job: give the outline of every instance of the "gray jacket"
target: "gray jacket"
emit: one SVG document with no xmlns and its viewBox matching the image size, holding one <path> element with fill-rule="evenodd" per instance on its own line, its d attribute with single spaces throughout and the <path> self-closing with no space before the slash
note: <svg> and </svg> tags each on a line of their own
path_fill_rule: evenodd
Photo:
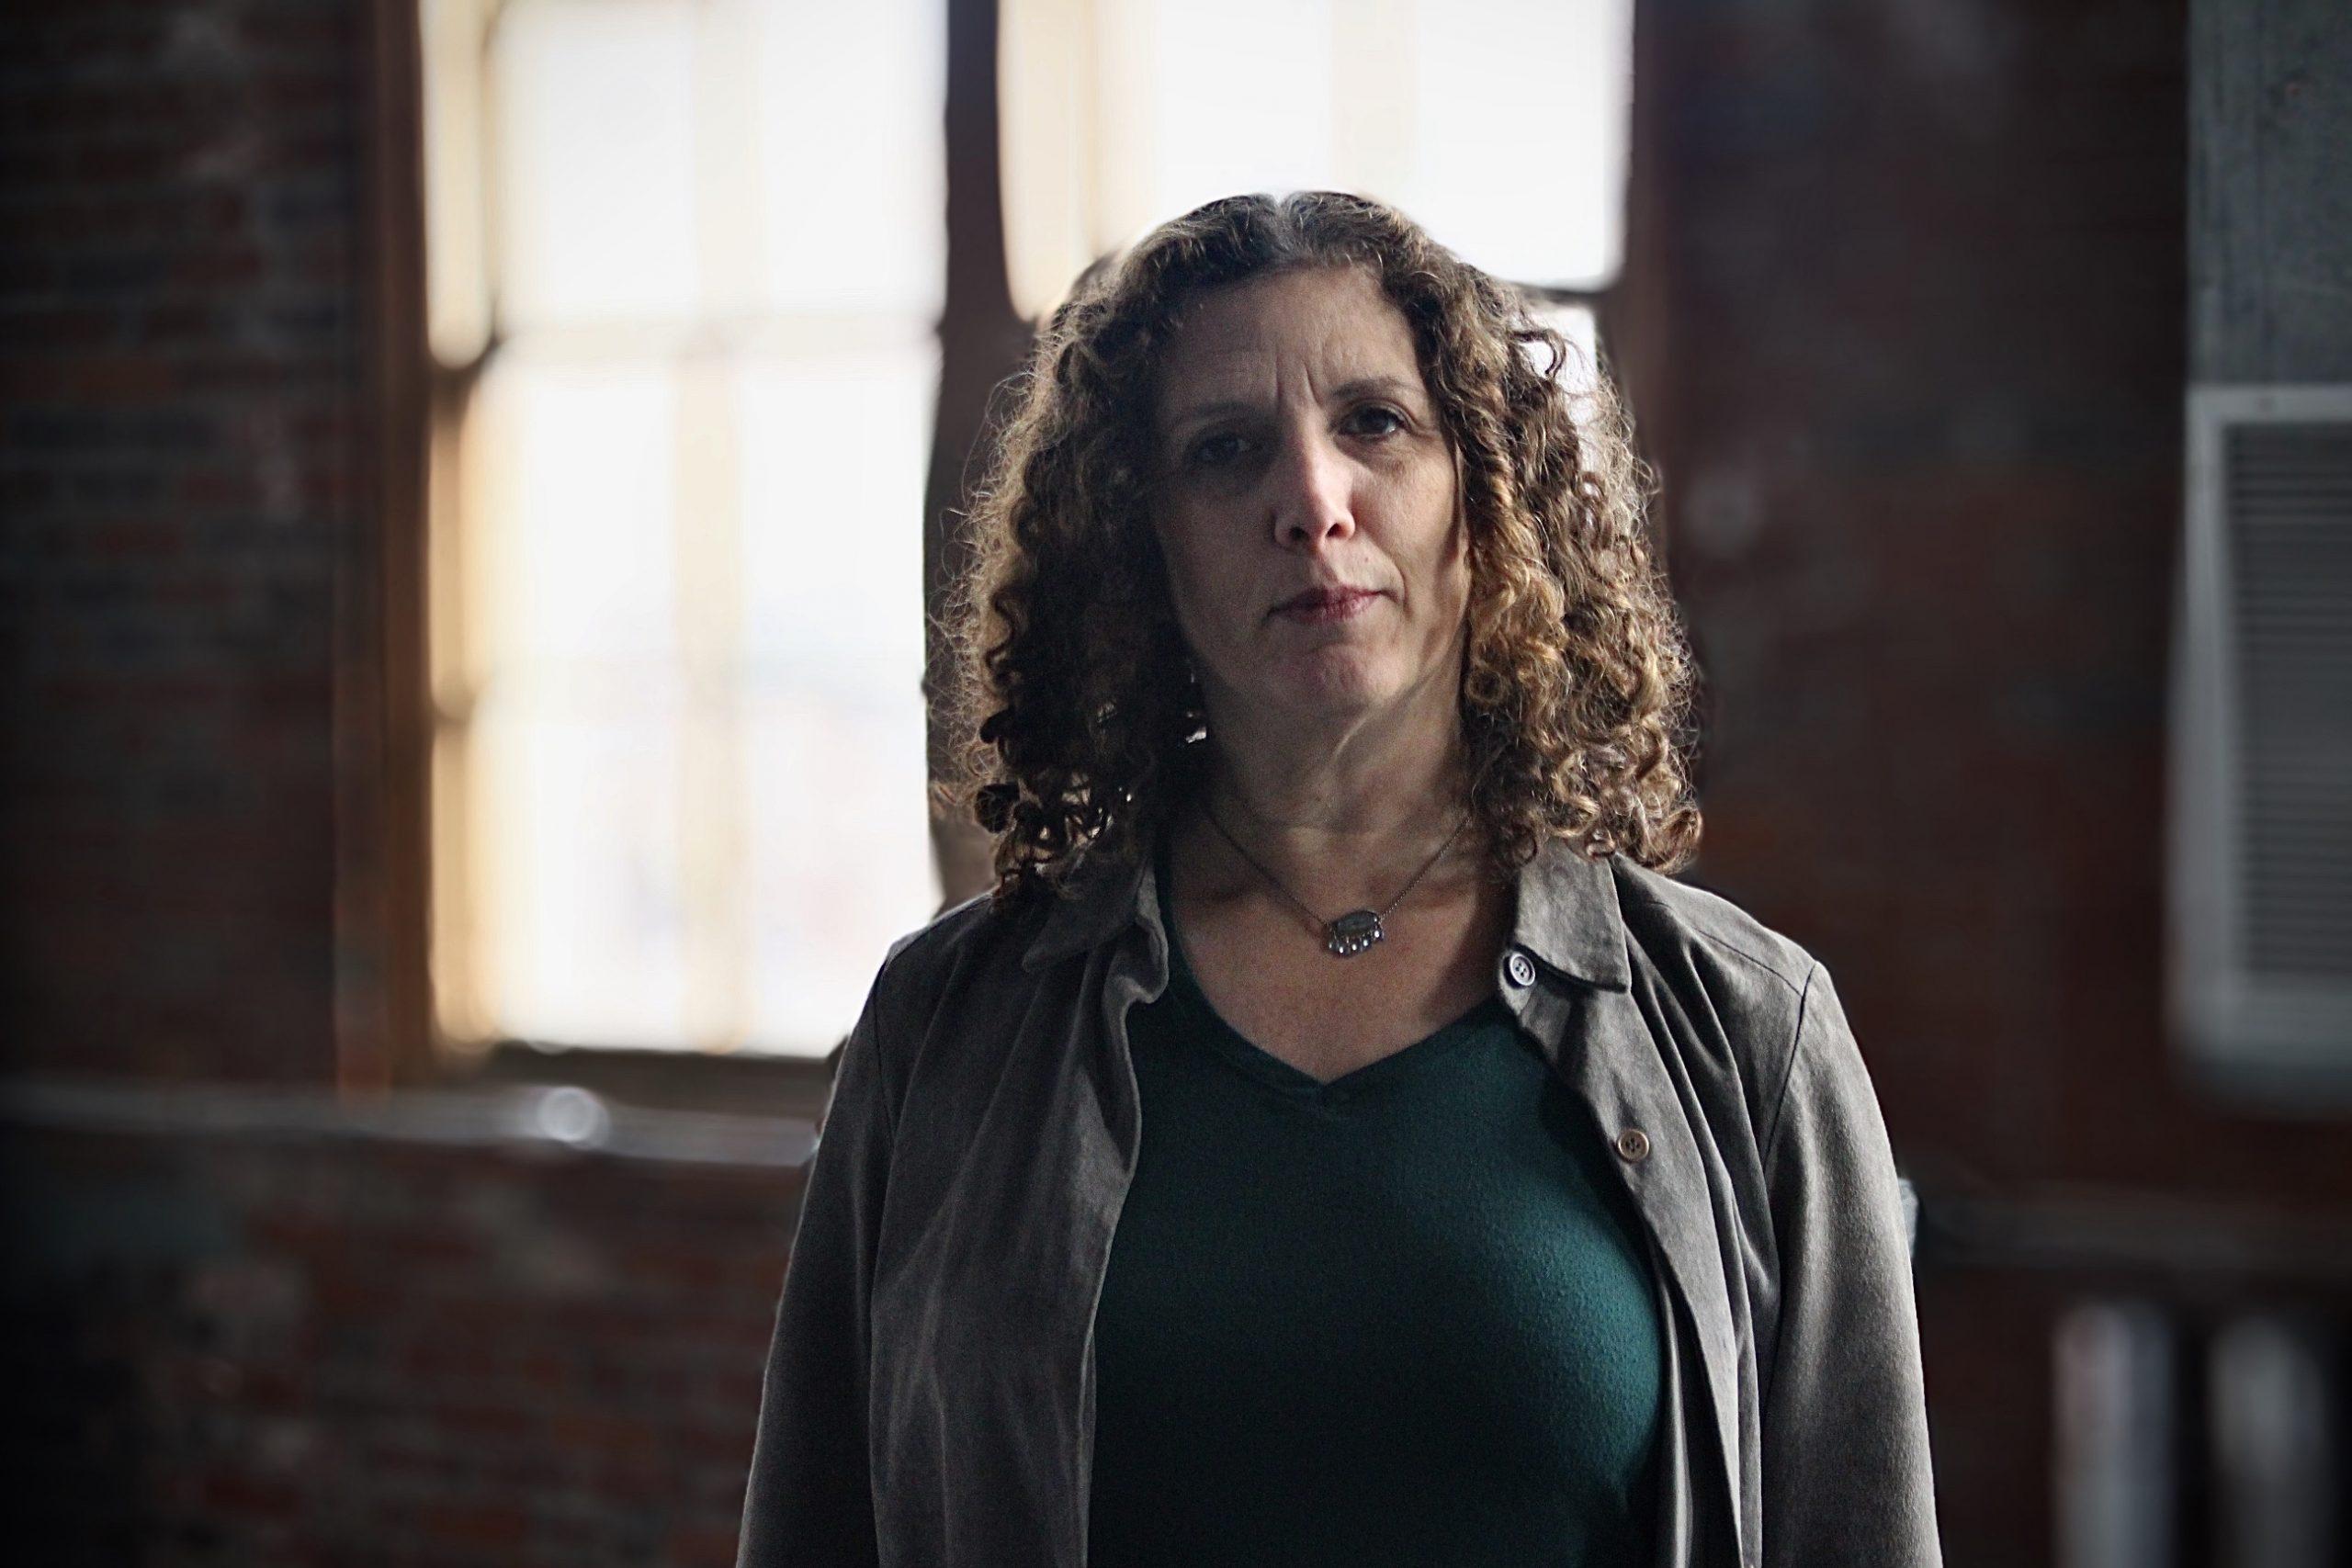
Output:
<svg viewBox="0 0 2352 1568">
<path fill-rule="evenodd" d="M 1079 868 L 1067 897 L 1002 913 L 976 898 L 894 946 L 842 1055 L 782 1292 L 750 1478 L 739 1560 L 743 1568 L 877 1563 L 904 1568 L 1083 1563 L 1093 1422 L 1092 1317 L 1141 1128 L 1125 1015 L 1167 984 L 1167 946 L 1148 857 Z M 1596 863 L 1556 842 L 1521 873 L 1513 935 L 1496 968 L 1497 990 L 1586 1105 L 1644 1224 L 1668 1348 L 1657 1568 L 1924 1568 L 1939 1562 L 1905 1222 L 1878 1103 L 1828 974 L 1804 951 L 1723 899 L 1615 856 Z"/>
</svg>

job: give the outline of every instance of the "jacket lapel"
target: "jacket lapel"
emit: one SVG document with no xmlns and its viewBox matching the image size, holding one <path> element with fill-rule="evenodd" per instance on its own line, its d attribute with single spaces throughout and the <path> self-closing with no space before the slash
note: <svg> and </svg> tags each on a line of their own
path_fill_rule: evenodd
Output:
<svg viewBox="0 0 2352 1568">
<path fill-rule="evenodd" d="M 1613 1150 L 1624 1133 L 1638 1128 L 1648 1143 L 1642 1158 L 1613 1157 L 1662 1269 L 1667 1304 L 1681 1306 L 1696 1342 L 1698 1367 L 1676 1361 L 1672 1479 L 1719 1492 L 1723 1517 L 1739 1520 L 1736 1461 L 1740 1449 L 1736 1337 L 1701 1145 L 1656 1035 L 1634 994 L 1633 964 L 1611 865 L 1554 840 L 1520 874 L 1512 943 L 1548 971 L 1534 985 L 1512 986 L 1507 962 L 1498 982 L 1502 998 L 1590 1113 L 1595 1135 Z M 1088 1167 L 1101 1174 L 1087 1194 L 1105 1253 L 1137 1151 L 1139 1116 L 1125 1040 L 1127 1008 L 1158 996 L 1166 984 L 1169 961 L 1147 854 L 1128 861 L 1077 865 L 1023 960 L 1031 972 L 1084 952 L 1097 966 L 1101 1010 L 1088 1056 L 1101 1117 L 1083 1130 Z M 1686 1407 L 1702 1408 L 1713 1422 L 1713 1456 L 1702 1455 L 1679 1428 Z M 1693 1380 L 1687 1401 L 1679 1396 L 1685 1377 Z M 1091 1372 L 1091 1326 L 1084 1337 Z"/>
<path fill-rule="evenodd" d="M 1739 1492 L 1732 1457 L 1741 1452 L 1736 1332 L 1700 1140 L 1668 1068 L 1659 1042 L 1633 993 L 1631 961 L 1612 869 L 1556 840 L 1522 872 L 1513 942 L 1561 978 L 1502 992 L 1561 1078 L 1582 1101 L 1649 1234 L 1655 1252 L 1695 1332 L 1700 1366 L 1679 1370 L 1696 1378 L 1717 1438 L 1712 1461 L 1692 1450 L 1685 1456 L 1692 1465 L 1709 1463 L 1705 1484 L 1722 1483 L 1725 1516 L 1736 1519 Z M 1647 1143 L 1639 1158 L 1629 1158 L 1619 1139 L 1637 1128 Z"/>
</svg>

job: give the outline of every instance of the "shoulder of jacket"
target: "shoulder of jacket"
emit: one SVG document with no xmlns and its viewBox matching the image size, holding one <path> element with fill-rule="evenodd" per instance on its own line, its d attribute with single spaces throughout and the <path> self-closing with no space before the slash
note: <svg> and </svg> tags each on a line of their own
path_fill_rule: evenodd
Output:
<svg viewBox="0 0 2352 1568">
<path fill-rule="evenodd" d="M 1796 942 L 1770 927 L 1726 897 L 1634 862 L 1622 854 L 1611 857 L 1616 874 L 1620 904 L 1630 933 L 1639 946 L 1697 940 L 1730 954 L 1785 985 L 1792 998 L 1801 997 L 1816 965 L 1814 955 Z"/>
<path fill-rule="evenodd" d="M 1719 1043 L 1690 1057 L 1695 1071 L 1717 1061 L 1737 1080 L 1761 1143 L 1767 1143 L 1776 1123 L 1820 966 L 1806 949 L 1722 896 L 1619 857 L 1612 857 L 1629 945 L 1665 988 L 1688 993 L 1686 1015 L 1720 1021 Z"/>
<path fill-rule="evenodd" d="M 978 978 L 992 975 L 1021 976 L 1021 956 L 1042 925 L 1045 913 L 1042 899 L 1009 909 L 998 908 L 987 890 L 941 911 L 924 925 L 898 939 L 888 951 L 875 982 L 875 1003 L 887 1025 L 900 1030 L 933 1012 L 953 992 Z"/>
</svg>

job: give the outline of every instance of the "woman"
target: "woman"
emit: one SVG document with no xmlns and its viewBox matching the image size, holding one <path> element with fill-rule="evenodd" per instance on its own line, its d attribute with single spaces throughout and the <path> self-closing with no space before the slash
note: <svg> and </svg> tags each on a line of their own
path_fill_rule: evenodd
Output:
<svg viewBox="0 0 2352 1568">
<path fill-rule="evenodd" d="M 1676 742 L 1691 677 L 1675 616 L 1644 544 L 1636 465 L 1608 389 L 1568 395 L 1562 344 L 1504 289 L 1374 202 L 1317 193 L 1221 200 L 1165 226 L 1087 279 L 1048 323 L 975 524 L 978 554 L 965 618 L 977 814 L 994 835 L 998 886 L 895 947 L 843 1051 L 783 1293 L 747 1503 L 742 1563 L 1929 1564 L 1938 1562 L 1914 1309 L 1898 1186 L 1869 1080 L 1826 974 L 1804 951 L 1722 900 L 1670 880 L 1699 835 Z"/>
</svg>

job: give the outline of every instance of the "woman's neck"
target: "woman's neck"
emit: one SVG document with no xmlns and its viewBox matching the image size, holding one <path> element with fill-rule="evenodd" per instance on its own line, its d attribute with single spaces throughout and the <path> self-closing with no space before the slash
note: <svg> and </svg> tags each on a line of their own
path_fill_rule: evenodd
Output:
<svg viewBox="0 0 2352 1568">
<path fill-rule="evenodd" d="M 1456 712 L 1450 703 L 1441 721 L 1355 723 L 1338 733 L 1305 733 L 1280 724 L 1210 723 L 1209 756 L 1191 806 L 1207 813 L 1294 893 L 1311 903 L 1343 908 L 1384 899 L 1445 840 L 1467 809 L 1469 759 Z M 1229 863 L 1216 880 L 1235 886 L 1260 874 L 1232 853 L 1210 823 L 1179 823 L 1213 837 Z M 1466 830 L 1453 841 L 1447 858 L 1457 863 L 1476 848 L 1477 835 Z"/>
</svg>

